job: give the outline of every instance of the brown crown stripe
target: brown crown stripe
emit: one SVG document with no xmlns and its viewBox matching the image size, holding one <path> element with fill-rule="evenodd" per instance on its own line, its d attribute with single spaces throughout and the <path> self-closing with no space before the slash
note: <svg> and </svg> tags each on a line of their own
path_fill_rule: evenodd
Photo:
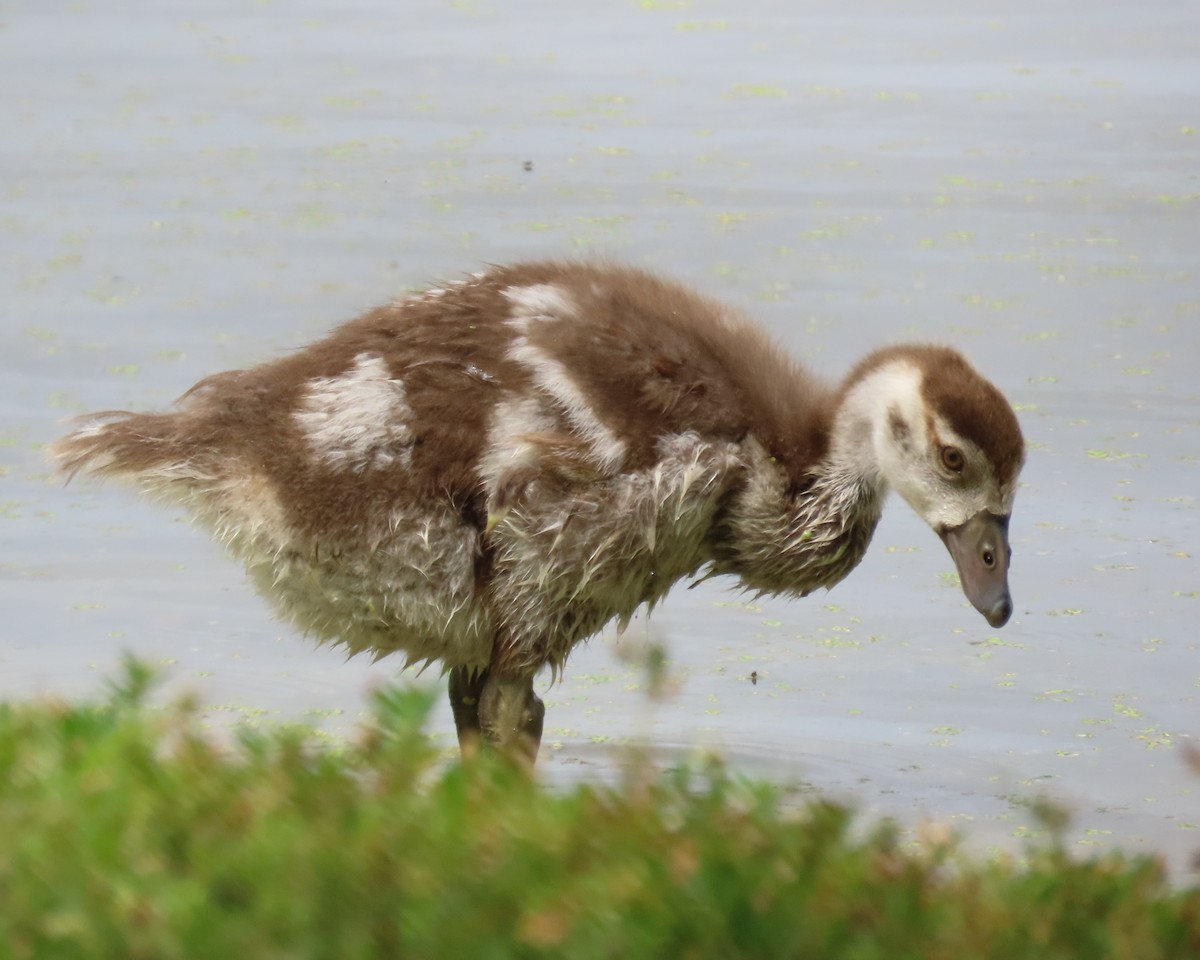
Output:
<svg viewBox="0 0 1200 960">
<path fill-rule="evenodd" d="M 946 346 L 927 344 L 907 344 L 882 348 L 869 355 L 857 364 L 843 382 L 839 395 L 843 396 L 851 386 L 885 363 L 898 359 L 909 361 L 922 372 L 921 392 L 929 411 L 943 417 L 958 434 L 973 441 L 988 459 L 999 482 L 1005 486 L 1013 481 L 1024 460 L 1025 446 L 1020 426 L 1010 404 L 999 390 L 975 370 L 959 352 Z"/>
</svg>

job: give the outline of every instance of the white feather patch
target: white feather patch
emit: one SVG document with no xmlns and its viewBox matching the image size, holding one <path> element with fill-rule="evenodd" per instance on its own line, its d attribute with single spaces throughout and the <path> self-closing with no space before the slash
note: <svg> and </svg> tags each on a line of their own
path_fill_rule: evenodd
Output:
<svg viewBox="0 0 1200 960">
<path fill-rule="evenodd" d="M 530 322 L 577 316 L 577 307 L 567 291 L 551 282 L 524 286 L 511 286 L 503 290 L 503 294 L 513 306 L 512 316 L 507 322 L 518 334 L 508 353 L 509 357 L 526 368 L 537 386 L 559 406 L 572 431 L 590 446 L 593 460 L 606 472 L 616 470 L 625 457 L 626 445 L 599 417 L 564 365 L 529 340 Z"/>
<path fill-rule="evenodd" d="M 358 472 L 368 469 L 382 469 L 397 464 L 407 468 L 411 462 L 411 434 L 408 425 L 412 417 L 402 381 L 392 378 L 386 362 L 377 355 L 364 353 L 355 357 L 355 366 L 341 377 L 314 379 L 294 416 L 316 457 L 328 465 Z"/>
<path fill-rule="evenodd" d="M 577 313 L 576 306 L 567 292 L 557 285 L 549 283 L 522 286 L 509 286 L 501 292 L 513 307 L 512 315 L 509 324 L 522 334 L 528 331 L 530 321 L 574 317 Z"/>
<path fill-rule="evenodd" d="M 574 433 L 589 445 L 593 458 L 606 473 L 619 467 L 625 456 L 626 444 L 598 416 L 582 391 L 573 380 L 565 367 L 524 337 L 519 337 L 513 344 L 508 353 L 509 357 L 525 367 L 538 387 L 552 398 L 562 410 Z"/>
<path fill-rule="evenodd" d="M 503 483 L 506 478 L 535 466 L 539 449 L 525 438 L 554 429 L 555 421 L 545 412 L 536 398 L 523 397 L 505 400 L 495 406 L 489 429 L 487 446 L 478 468 L 480 478 L 489 494 L 494 493 Z"/>
</svg>

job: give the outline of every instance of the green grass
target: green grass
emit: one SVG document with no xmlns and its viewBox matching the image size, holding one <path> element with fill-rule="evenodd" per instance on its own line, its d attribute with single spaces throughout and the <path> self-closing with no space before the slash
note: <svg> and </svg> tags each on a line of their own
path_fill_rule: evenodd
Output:
<svg viewBox="0 0 1200 960">
<path fill-rule="evenodd" d="M 15 704 L 0 706 L 0 957 L 224 960 L 358 957 L 799 958 L 966 960 L 973 958 L 1179 958 L 1200 956 L 1200 891 L 1173 889 L 1154 860 L 1112 856 L 1089 862 L 1072 860 L 1057 839 L 1030 850 L 1027 863 L 967 860 L 948 842 L 905 846 L 891 827 L 863 828 L 846 808 L 822 800 L 782 813 L 777 787 L 734 779 L 718 767 L 657 773 L 632 759 L 624 786 L 546 790 L 491 756 L 468 766 L 447 762 L 422 733 L 430 698 L 396 689 L 378 696 L 373 720 L 357 743 L 335 750 L 296 729 L 241 733 L 236 748 L 215 747 L 186 703 L 155 710 L 145 705 L 148 671 L 132 664 L 107 701 L 98 705 Z"/>
</svg>

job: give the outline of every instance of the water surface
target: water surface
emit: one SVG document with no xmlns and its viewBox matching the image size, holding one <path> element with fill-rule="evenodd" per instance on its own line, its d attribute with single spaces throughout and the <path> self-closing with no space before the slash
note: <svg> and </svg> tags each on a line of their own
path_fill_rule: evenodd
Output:
<svg viewBox="0 0 1200 960">
<path fill-rule="evenodd" d="M 1015 618 L 995 632 L 962 599 L 938 539 L 894 502 L 862 567 L 828 596 L 748 603 L 719 581 L 673 595 L 651 620 L 578 650 L 549 704 L 542 774 L 552 781 L 613 777 L 622 741 L 648 740 L 665 760 L 715 747 L 741 769 L 825 788 L 913 825 L 928 817 L 957 826 L 980 848 L 1020 849 L 1031 797 L 1049 794 L 1075 811 L 1068 838 L 1082 853 L 1112 845 L 1163 853 L 1181 873 L 1200 840 L 1200 802 L 1178 749 L 1198 732 L 1200 577 L 1196 496 L 1200 489 L 1200 245 L 1200 29 L 1188 4 L 1066 0 L 1052 4 L 864 3 L 670 0 L 590 5 L 531 0 L 344 4 L 87 2 L 5 5 L 1 20 L 0 276 L 6 296 L 0 327 L 0 696 L 94 696 L 126 650 L 167 667 L 170 691 L 194 690 L 211 721 L 304 719 L 340 737 L 353 731 L 373 686 L 397 677 L 397 665 L 348 661 L 276 624 L 231 563 L 183 518 L 118 492 L 50 480 L 38 450 L 72 414 L 95 409 L 161 407 L 202 375 L 268 358 L 391 296 L 500 261 L 539 255 L 607 255 L 660 269 L 751 310 L 814 368 L 834 379 L 870 346 L 905 338 L 949 342 L 964 349 L 1014 400 L 1032 448 L 1013 522 Z M 636 650 L 649 641 L 668 645 L 674 684 L 665 702 L 647 702 Z M 439 710 L 435 731 L 452 741 L 449 710 Z"/>
</svg>

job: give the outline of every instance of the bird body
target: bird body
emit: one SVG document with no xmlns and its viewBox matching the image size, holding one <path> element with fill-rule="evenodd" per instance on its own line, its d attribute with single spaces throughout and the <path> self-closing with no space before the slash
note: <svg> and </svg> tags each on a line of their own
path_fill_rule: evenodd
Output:
<svg viewBox="0 0 1200 960">
<path fill-rule="evenodd" d="M 840 385 L 830 386 L 791 360 L 755 325 L 732 309 L 642 271 L 606 264 L 545 262 L 502 267 L 375 309 L 304 349 L 254 368 L 209 376 L 186 393 L 173 413 L 102 413 L 51 448 L 63 471 L 129 478 L 155 496 L 184 505 L 243 561 L 256 587 L 305 633 L 361 651 L 441 664 L 451 672 L 451 696 L 464 748 L 481 736 L 533 759 L 540 738 L 541 710 L 531 679 L 544 665 L 560 670 L 575 643 L 661 599 L 681 577 L 733 573 L 751 590 L 797 595 L 836 584 L 861 560 L 892 485 L 946 538 L 973 519 L 993 536 L 1008 516 L 1024 449 L 1014 415 L 998 391 L 951 349 L 928 346 L 891 347 L 868 356 Z M 1004 539 L 1000 589 L 987 580 L 984 615 L 1001 622 L 1008 616 Z M 929 466 L 950 448 L 964 463 Z"/>
</svg>

